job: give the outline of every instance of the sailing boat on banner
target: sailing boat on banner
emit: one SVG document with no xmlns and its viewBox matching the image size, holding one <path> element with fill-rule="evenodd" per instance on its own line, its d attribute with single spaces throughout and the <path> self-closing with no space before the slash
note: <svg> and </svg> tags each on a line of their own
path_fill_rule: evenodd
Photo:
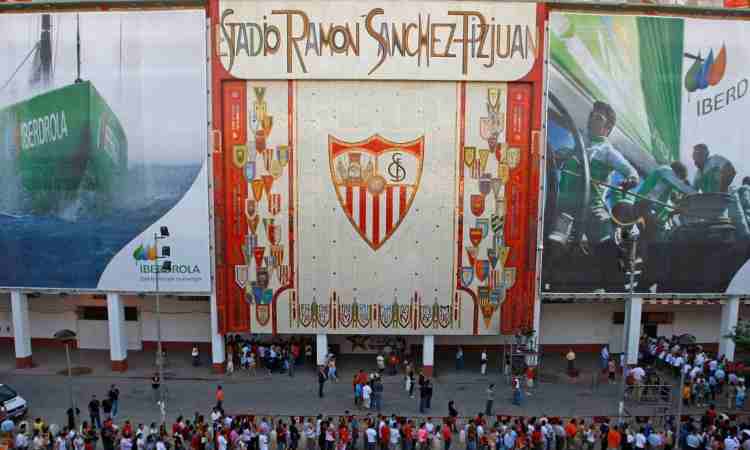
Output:
<svg viewBox="0 0 750 450">
<path fill-rule="evenodd" d="M 80 19 L 76 15 L 77 76 L 75 82 L 61 88 L 48 90 L 53 81 L 51 24 L 51 15 L 41 15 L 41 35 L 33 50 L 31 85 L 46 92 L 0 109 L 0 152 L 14 160 L 22 187 L 30 196 L 33 213 L 47 213 L 60 209 L 61 203 L 83 191 L 109 196 L 113 190 L 117 177 L 127 171 L 128 159 L 128 146 L 125 132 L 118 118 L 91 82 L 80 79 Z"/>
</svg>

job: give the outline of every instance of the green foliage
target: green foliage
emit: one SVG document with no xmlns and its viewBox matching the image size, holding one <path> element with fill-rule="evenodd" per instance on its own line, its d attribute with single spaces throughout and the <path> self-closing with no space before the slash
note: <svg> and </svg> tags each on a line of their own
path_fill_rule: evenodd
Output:
<svg viewBox="0 0 750 450">
<path fill-rule="evenodd" d="M 732 338 L 735 343 L 738 350 L 745 351 L 750 351 L 750 321 L 739 321 L 737 325 L 732 333 L 726 336 Z"/>
</svg>

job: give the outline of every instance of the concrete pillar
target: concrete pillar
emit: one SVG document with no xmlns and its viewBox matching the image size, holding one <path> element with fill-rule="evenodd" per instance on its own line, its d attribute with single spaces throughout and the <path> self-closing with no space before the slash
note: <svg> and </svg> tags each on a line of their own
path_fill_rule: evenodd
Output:
<svg viewBox="0 0 750 450">
<path fill-rule="evenodd" d="M 28 298 L 26 294 L 19 291 L 11 291 L 11 303 L 12 319 L 14 334 L 14 341 L 16 360 L 16 368 L 20 369 L 33 367 L 29 315 Z"/>
<path fill-rule="evenodd" d="M 108 323 L 111 365 L 112 371 L 125 372 L 128 368 L 127 356 L 128 342 L 128 338 L 125 323 L 124 303 L 120 294 L 108 293 L 107 298 Z"/>
<path fill-rule="evenodd" d="M 318 366 L 325 365 L 326 363 L 328 352 L 328 343 L 326 334 L 316 334 L 316 363 Z"/>
<path fill-rule="evenodd" d="M 220 374 L 225 372 L 225 344 L 223 336 L 219 332 L 218 308 L 216 295 L 215 293 L 210 296 L 210 309 L 211 331 L 211 346 L 212 368 L 214 372 Z"/>
<path fill-rule="evenodd" d="M 637 364 L 638 360 L 638 354 L 641 329 L 641 321 L 643 298 L 635 297 L 630 299 L 626 300 L 626 304 L 624 330 L 623 349 L 626 355 L 625 364 L 630 365 Z"/>
<path fill-rule="evenodd" d="M 719 355 L 723 355 L 730 361 L 734 361 L 735 351 L 735 343 L 732 338 L 726 336 L 731 336 L 734 332 L 738 322 L 739 304 L 739 297 L 730 297 L 721 307 L 721 317 L 719 343 Z"/>
<path fill-rule="evenodd" d="M 433 373 L 434 361 L 434 335 L 425 335 L 422 348 L 422 352 L 423 374 L 427 377 L 432 377 Z"/>
</svg>

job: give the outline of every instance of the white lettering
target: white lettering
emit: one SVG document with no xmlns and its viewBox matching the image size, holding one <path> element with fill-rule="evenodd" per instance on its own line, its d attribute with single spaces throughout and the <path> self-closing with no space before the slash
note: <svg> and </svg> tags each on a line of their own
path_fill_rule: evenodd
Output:
<svg viewBox="0 0 750 450">
<path fill-rule="evenodd" d="M 29 150 L 41 145 L 52 143 L 62 139 L 68 136 L 68 130 L 66 118 L 64 111 L 60 111 L 51 113 L 47 115 L 22 122 L 20 127 L 21 137 L 21 145 L 23 150 Z"/>
</svg>

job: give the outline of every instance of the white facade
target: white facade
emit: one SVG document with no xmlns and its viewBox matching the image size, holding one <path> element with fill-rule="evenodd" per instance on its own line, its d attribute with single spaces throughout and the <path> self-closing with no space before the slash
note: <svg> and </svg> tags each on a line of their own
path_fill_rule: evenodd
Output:
<svg viewBox="0 0 750 450">
<path fill-rule="evenodd" d="M 107 308 L 107 300 L 85 296 L 74 296 L 43 295 L 28 299 L 31 339 L 52 339 L 55 332 L 65 329 L 73 330 L 78 336 L 78 347 L 84 349 L 109 349 L 109 335 L 107 320 L 86 320 L 82 317 L 81 308 L 90 306 Z M 170 297 L 162 296 L 160 301 L 162 314 L 162 338 L 164 342 L 186 342 L 205 343 L 210 342 L 210 305 L 207 296 L 205 301 L 188 301 Z M 153 342 L 157 340 L 156 331 L 155 297 L 122 296 L 125 308 L 134 307 L 137 311 L 137 320 L 126 320 L 125 325 L 129 350 L 141 350 L 144 341 Z M 13 328 L 10 303 L 10 294 L 0 294 L 0 338 L 13 338 Z"/>
</svg>

